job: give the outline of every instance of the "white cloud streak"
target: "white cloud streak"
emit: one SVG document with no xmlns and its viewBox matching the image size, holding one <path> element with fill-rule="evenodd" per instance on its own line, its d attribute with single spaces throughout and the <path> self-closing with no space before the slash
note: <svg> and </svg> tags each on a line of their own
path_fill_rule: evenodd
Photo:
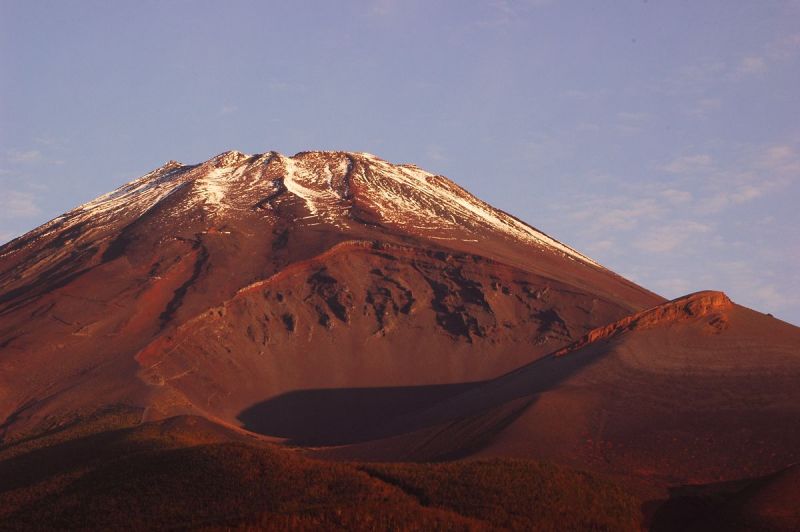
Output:
<svg viewBox="0 0 800 532">
<path fill-rule="evenodd" d="M 42 212 L 36 203 L 34 195 L 30 193 L 10 190 L 5 192 L 2 198 L 0 198 L 0 217 L 7 219 L 36 216 Z"/>
<path fill-rule="evenodd" d="M 33 150 L 9 150 L 7 157 L 7 161 L 14 163 L 35 163 L 41 161 L 43 157 L 39 150 L 31 149 Z"/>
<path fill-rule="evenodd" d="M 708 233 L 712 231 L 712 227 L 705 224 L 690 220 L 683 220 L 652 228 L 642 237 L 635 241 L 634 246 L 640 250 L 655 253 L 667 253 L 672 252 L 681 247 L 685 246 L 687 242 L 695 235 Z"/>
</svg>

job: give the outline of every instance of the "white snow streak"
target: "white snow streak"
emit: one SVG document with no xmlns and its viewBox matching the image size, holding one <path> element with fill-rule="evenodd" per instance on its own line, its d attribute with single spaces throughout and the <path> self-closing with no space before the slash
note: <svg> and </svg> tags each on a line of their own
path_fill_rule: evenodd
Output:
<svg viewBox="0 0 800 532">
<path fill-rule="evenodd" d="M 203 177 L 195 181 L 197 192 L 204 203 L 204 205 L 217 212 L 225 211 L 226 205 L 223 200 L 225 199 L 228 187 L 224 179 L 227 169 L 222 168 L 218 168 L 211 171 Z"/>
<path fill-rule="evenodd" d="M 171 206 L 170 215 L 177 215 L 198 207 L 218 217 L 227 216 L 234 211 L 249 211 L 262 200 L 279 192 L 281 181 L 288 194 L 275 196 L 279 203 L 289 196 L 300 199 L 310 214 L 295 221 L 309 227 L 325 223 L 341 227 L 349 223 L 348 214 L 354 203 L 349 199 L 351 183 L 357 186 L 359 204 L 377 213 L 380 223 L 427 238 L 445 240 L 477 241 L 476 237 L 486 230 L 552 250 L 575 260 L 598 266 L 596 262 L 548 236 L 483 202 L 444 178 L 425 171 L 413 165 L 393 165 L 371 154 L 347 154 L 331 152 L 307 153 L 293 157 L 287 157 L 271 152 L 255 157 L 234 151 L 224 153 L 198 166 L 186 167 L 173 162 L 71 211 L 38 229 L 40 237 L 52 230 L 62 230 L 90 219 L 92 228 L 99 228 L 113 220 L 140 216 L 159 203 L 185 183 L 189 188 L 184 202 Z M 347 181 L 349 158 L 356 159 L 357 165 Z"/>
<path fill-rule="evenodd" d="M 291 158 L 283 158 L 286 174 L 283 182 L 288 192 L 302 199 L 313 216 L 318 214 L 317 204 L 318 200 L 322 199 L 320 194 L 304 186 L 302 178 L 300 174 L 300 169 L 295 160 Z"/>
</svg>

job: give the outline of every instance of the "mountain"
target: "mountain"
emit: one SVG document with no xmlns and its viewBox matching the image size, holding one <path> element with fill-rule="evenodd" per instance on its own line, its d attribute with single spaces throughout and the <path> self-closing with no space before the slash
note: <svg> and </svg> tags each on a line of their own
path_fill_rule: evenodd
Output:
<svg viewBox="0 0 800 532">
<path fill-rule="evenodd" d="M 0 343 L 4 368 L 0 381 L 0 415 L 5 433 L 49 426 L 118 402 L 146 409 L 148 420 L 186 412 L 207 415 L 238 425 L 241 412 L 276 395 L 299 389 L 439 385 L 446 394 L 465 383 L 497 376 L 578 338 L 589 330 L 662 300 L 537 230 L 475 198 L 449 180 L 408 165 L 393 165 L 371 155 L 334 152 L 307 152 L 288 157 L 272 152 L 256 156 L 228 151 L 204 163 L 188 166 L 173 162 L 61 216 L 0 248 Z"/>
<path fill-rule="evenodd" d="M 325 452 L 329 454 L 372 460 L 437 460 L 473 456 L 536 457 L 653 485 L 700 484 L 762 476 L 800 460 L 800 337 L 799 328 L 735 304 L 721 292 L 708 291 L 691 294 L 632 315 L 592 331 L 574 343 L 503 376 L 477 385 L 433 406 L 389 421 L 374 430 L 372 441 Z"/>
<path fill-rule="evenodd" d="M 723 292 L 700 292 L 669 301 L 625 279 L 559 241 L 476 198 L 450 180 L 408 164 L 396 165 L 366 153 L 324 152 L 245 154 L 233 150 L 196 165 L 169 163 L 0 247 L 0 517 L 22 529 L 37 519 L 103 528 L 126 522 L 126 508 L 153 508 L 141 527 L 260 526 L 312 528 L 428 527 L 480 529 L 554 527 L 559 515 L 573 514 L 573 527 L 634 529 L 630 509 L 642 504 L 646 523 L 674 529 L 737 521 L 736 500 L 748 501 L 747 523 L 772 529 L 793 525 L 795 494 L 771 498 L 783 486 L 794 486 L 800 446 L 800 328 L 735 304 Z M 241 503 L 243 490 L 260 495 Z M 518 496 L 535 485 L 530 498 Z"/>
</svg>

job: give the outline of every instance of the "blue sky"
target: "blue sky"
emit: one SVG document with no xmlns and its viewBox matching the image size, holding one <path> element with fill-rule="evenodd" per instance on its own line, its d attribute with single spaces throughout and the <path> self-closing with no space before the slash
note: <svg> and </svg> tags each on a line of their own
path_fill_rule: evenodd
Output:
<svg viewBox="0 0 800 532">
<path fill-rule="evenodd" d="M 480 197 L 586 253 L 612 269 L 670 298 L 699 289 L 723 289 L 736 301 L 800 325 L 800 59 L 800 1 L 571 1 L 561 0 L 265 2 L 0 0 L 0 243 L 172 159 L 194 164 L 230 148 L 252 153 L 274 149 L 289 154 L 308 149 L 370 151 L 394 162 L 411 162 L 450 177 Z"/>
</svg>

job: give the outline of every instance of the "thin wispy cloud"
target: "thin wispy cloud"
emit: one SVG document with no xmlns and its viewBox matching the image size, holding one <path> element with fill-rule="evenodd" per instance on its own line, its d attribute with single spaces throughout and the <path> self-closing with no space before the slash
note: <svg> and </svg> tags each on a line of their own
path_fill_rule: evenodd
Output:
<svg viewBox="0 0 800 532">
<path fill-rule="evenodd" d="M 729 207 L 743 204 L 780 190 L 800 177 L 800 159 L 795 148 L 789 144 L 776 144 L 758 148 L 743 148 L 744 155 L 737 160 L 729 161 L 724 167 L 709 154 L 697 154 L 680 156 L 661 166 L 660 170 L 682 180 L 693 188 L 699 188 L 702 193 L 698 202 L 698 212 L 715 213 Z M 663 197 L 673 202 L 689 202 L 693 197 L 669 189 L 661 192 Z"/>
<path fill-rule="evenodd" d="M 651 117 L 650 113 L 640 112 L 634 112 L 624 111 L 622 112 L 618 112 L 616 116 L 617 121 L 615 128 L 618 132 L 629 134 L 637 133 L 641 132 L 645 125 L 650 121 Z"/>
<path fill-rule="evenodd" d="M 545 7 L 553 4 L 554 0 L 490 0 L 487 4 L 488 12 L 486 17 L 478 23 L 478 26 L 489 27 L 501 27 L 508 26 L 521 20 L 521 17 L 531 10 Z"/>
<path fill-rule="evenodd" d="M 771 70 L 781 67 L 800 56 L 800 32 L 779 36 L 744 53 L 722 55 L 715 57 L 701 56 L 690 63 L 681 66 L 651 88 L 658 92 L 664 92 L 671 95 L 699 95 L 703 96 L 693 106 L 686 108 L 687 113 L 702 116 L 719 107 L 714 93 L 727 84 L 740 82 L 769 74 Z"/>
<path fill-rule="evenodd" d="M 672 188 L 668 188 L 660 191 L 660 195 L 669 202 L 673 204 L 683 204 L 690 203 L 693 199 L 693 194 L 689 191 Z"/>
<path fill-rule="evenodd" d="M 674 227 L 676 234 L 708 234 L 709 220 L 723 211 L 779 192 L 792 183 L 800 180 L 800 156 L 793 145 L 784 143 L 757 148 L 741 149 L 746 154 L 737 160 L 727 161 L 724 166 L 710 154 L 700 153 L 679 156 L 658 167 L 669 180 L 665 182 L 656 181 L 631 184 L 630 180 L 607 178 L 608 194 L 575 200 L 576 208 L 570 219 L 588 223 L 589 231 L 596 234 L 611 231 L 649 230 L 649 235 L 666 236 L 668 231 L 660 228 L 656 231 L 649 229 L 649 224 L 656 224 L 661 228 L 677 219 L 684 220 Z M 682 239 L 670 238 L 669 243 L 652 249 L 675 249 L 674 242 Z M 694 219 L 686 219 L 686 214 L 691 214 Z M 594 181 L 587 176 L 585 182 Z"/>
<path fill-rule="evenodd" d="M 29 150 L 19 150 L 13 149 L 8 152 L 7 157 L 7 161 L 14 163 L 19 163 L 23 164 L 40 162 L 43 158 L 42 153 L 38 150 L 33 149 Z"/>
<path fill-rule="evenodd" d="M 681 66 L 656 83 L 652 84 L 650 88 L 657 93 L 665 93 L 670 96 L 685 95 L 696 97 L 706 97 L 710 87 L 714 86 L 724 79 L 729 69 L 728 63 L 724 60 L 709 58 L 702 58 L 689 64 Z"/>
<path fill-rule="evenodd" d="M 765 53 L 770 59 L 778 61 L 791 59 L 800 55 L 800 32 L 779 37 L 767 45 Z"/>
<path fill-rule="evenodd" d="M 750 290 L 756 300 L 760 300 L 763 304 L 762 308 L 769 309 L 775 311 L 780 311 L 793 305 L 798 304 L 798 299 L 787 293 L 776 285 L 777 284 L 764 284 L 755 287 Z"/>
<path fill-rule="evenodd" d="M 778 215 L 766 215 L 756 203 L 767 205 L 785 197 L 788 190 L 795 194 L 800 183 L 800 150 L 794 139 L 770 144 L 715 144 L 713 150 L 679 154 L 654 168 L 654 176 L 639 182 L 625 177 L 610 177 L 586 193 L 573 198 L 574 213 L 568 219 L 584 238 L 579 247 L 604 264 L 632 276 L 639 282 L 670 298 L 705 288 L 724 289 L 736 301 L 766 312 L 794 312 L 800 305 L 800 273 L 785 274 L 788 249 L 796 246 L 795 258 L 800 261 L 800 242 L 796 238 L 785 240 L 782 247 L 775 247 L 772 235 L 782 233 L 786 220 Z"/>
<path fill-rule="evenodd" d="M 705 234 L 712 232 L 712 227 L 706 224 L 691 220 L 681 220 L 652 228 L 634 242 L 634 246 L 641 250 L 654 253 L 669 253 L 686 246 L 687 242 L 696 235 Z"/>
<path fill-rule="evenodd" d="M 685 108 L 685 112 L 689 115 L 699 118 L 707 118 L 715 112 L 722 108 L 722 100 L 718 98 L 701 98 L 696 100 L 687 107 Z"/>
<path fill-rule="evenodd" d="M 19 169 L 23 167 L 40 167 L 44 165 L 61 165 L 65 164 L 64 156 L 65 146 L 62 141 L 54 138 L 38 138 L 33 139 L 33 143 L 42 147 L 42 149 L 30 147 L 22 149 L 18 148 L 7 149 L 4 154 L 0 156 L 0 161 L 9 166 Z"/>
<path fill-rule="evenodd" d="M 769 69 L 784 64 L 800 55 L 800 34 L 794 32 L 794 34 L 779 36 L 764 45 L 761 50 L 752 52 L 741 57 L 735 69 L 731 74 L 732 79 L 740 79 L 752 76 L 765 74 Z"/>
<path fill-rule="evenodd" d="M 725 284 L 732 287 L 730 291 L 734 297 L 739 294 L 746 295 L 752 299 L 760 310 L 771 312 L 777 312 L 800 304 L 796 293 L 790 290 L 781 290 L 773 274 L 756 268 L 751 264 L 743 260 L 721 261 L 715 264 L 715 274 L 723 280 Z M 800 281 L 796 273 L 793 279 L 781 279 L 783 286 L 794 284 L 796 287 Z"/>
<path fill-rule="evenodd" d="M 426 150 L 426 155 L 428 159 L 435 162 L 440 163 L 444 162 L 448 160 L 444 150 L 440 146 L 434 145 L 429 145 Z"/>
<path fill-rule="evenodd" d="M 601 129 L 600 125 L 595 123 L 581 122 L 575 127 L 576 131 L 586 133 L 590 133 L 600 131 Z"/>
<path fill-rule="evenodd" d="M 37 144 L 50 149 L 63 149 L 70 143 L 68 138 L 50 135 L 40 135 L 34 137 L 33 141 Z"/>
<path fill-rule="evenodd" d="M 786 181 L 793 181 L 800 180 L 800 154 L 794 146 L 787 144 L 780 144 L 767 147 L 764 149 L 757 163 L 757 170 L 762 173 L 769 172 L 776 176 L 781 178 Z"/>
<path fill-rule="evenodd" d="M 238 111 L 238 107 L 235 105 L 229 104 L 225 104 L 220 108 L 219 115 L 222 116 L 230 115 Z"/>
<path fill-rule="evenodd" d="M 0 216 L 7 219 L 30 217 L 38 215 L 42 212 L 36 201 L 35 196 L 31 193 L 12 190 L 6 190 L 0 199 Z"/>
<path fill-rule="evenodd" d="M 764 156 L 764 162 L 771 165 L 777 164 L 781 164 L 795 157 L 795 151 L 793 147 L 789 145 L 777 145 L 766 148 Z"/>
<path fill-rule="evenodd" d="M 767 69 L 767 65 L 766 61 L 763 57 L 756 55 L 747 55 L 741 59 L 736 69 L 736 73 L 740 76 L 747 76 L 761 74 Z"/>
<path fill-rule="evenodd" d="M 707 154 L 683 155 L 674 159 L 661 167 L 663 171 L 674 174 L 695 174 L 707 171 L 712 168 L 713 162 L 713 157 Z"/>
<path fill-rule="evenodd" d="M 691 281 L 684 278 L 671 277 L 653 281 L 653 287 L 657 292 L 665 295 L 669 298 L 678 297 L 690 293 L 693 288 L 693 284 Z"/>
<path fill-rule="evenodd" d="M 592 254 L 598 254 L 612 252 L 619 244 L 613 239 L 604 239 L 602 240 L 594 240 L 588 245 L 587 250 Z"/>
<path fill-rule="evenodd" d="M 267 81 L 265 85 L 268 90 L 275 93 L 293 93 L 306 92 L 309 87 L 305 84 L 300 82 L 277 79 Z"/>
<path fill-rule="evenodd" d="M 635 198 L 631 197 L 621 197 L 616 196 L 592 199 L 582 205 L 571 215 L 572 219 L 586 224 L 587 230 L 594 234 L 603 234 L 618 231 L 629 231 L 640 227 L 644 221 L 657 219 L 665 213 L 665 209 L 656 198 L 648 197 Z"/>
<path fill-rule="evenodd" d="M 397 3 L 396 0 L 372 0 L 369 4 L 368 8 L 365 13 L 372 17 L 385 17 L 394 13 L 397 7 Z"/>
<path fill-rule="evenodd" d="M 585 89 L 570 89 L 562 93 L 561 96 L 565 98 L 583 102 L 590 101 L 599 100 L 608 96 L 608 92 L 601 89 L 593 89 L 589 90 Z"/>
<path fill-rule="evenodd" d="M 547 166 L 562 160 L 570 155 L 570 145 L 554 135 L 537 135 L 535 138 L 524 140 L 519 144 L 516 150 L 516 156 L 528 164 L 540 167 Z"/>
<path fill-rule="evenodd" d="M 746 185 L 740 186 L 732 190 L 727 190 L 719 191 L 706 202 L 704 203 L 704 207 L 710 212 L 717 212 L 725 208 L 749 202 L 764 195 L 766 191 L 772 187 L 771 183 L 762 183 L 757 185 Z"/>
</svg>

